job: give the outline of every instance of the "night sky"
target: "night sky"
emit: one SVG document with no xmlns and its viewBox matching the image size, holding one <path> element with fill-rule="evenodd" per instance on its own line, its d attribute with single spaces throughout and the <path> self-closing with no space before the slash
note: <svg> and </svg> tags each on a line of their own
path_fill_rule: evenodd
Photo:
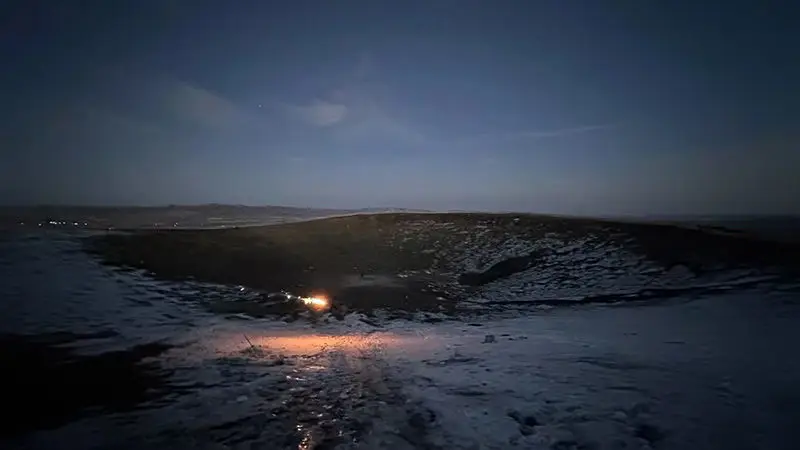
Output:
<svg viewBox="0 0 800 450">
<path fill-rule="evenodd" d="M 575 214 L 639 214 L 800 213 L 800 10 L 789 1 L 472 1 L 468 0 L 386 1 L 203 1 L 55 1 L 0 1 L 0 203 L 163 205 L 204 203 L 269 204 L 328 207 L 391 207 L 536 211 Z"/>
</svg>

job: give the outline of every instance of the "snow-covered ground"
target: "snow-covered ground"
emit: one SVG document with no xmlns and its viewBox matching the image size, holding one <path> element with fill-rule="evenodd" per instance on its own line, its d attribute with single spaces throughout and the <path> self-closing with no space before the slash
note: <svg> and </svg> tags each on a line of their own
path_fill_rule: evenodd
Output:
<svg viewBox="0 0 800 450">
<path fill-rule="evenodd" d="M 437 324 L 413 320 L 382 320 L 351 313 L 342 320 L 285 323 L 273 320 L 209 314 L 204 305 L 218 296 L 251 295 L 247 290 L 155 281 L 140 273 L 118 273 L 90 260 L 70 237 L 5 242 L 2 263 L 5 332 L 23 333 L 69 330 L 93 333 L 113 329 L 116 333 L 71 344 L 80 352 L 95 353 L 155 340 L 169 343 L 171 350 L 151 360 L 167 380 L 162 395 L 131 410 L 97 411 L 0 444 L 2 448 L 59 449 L 215 448 L 220 449 L 515 449 L 797 449 L 800 418 L 800 362 L 796 347 L 800 337 L 800 284 L 751 285 L 700 296 L 693 293 L 655 304 L 566 307 L 516 312 L 511 309 L 459 320 L 442 316 Z M 48 402 L 27 391 L 32 407 L 48 409 Z"/>
<path fill-rule="evenodd" d="M 765 293 L 754 291 L 644 307 L 611 306 L 553 310 L 531 316 L 466 323 L 453 321 L 432 325 L 396 320 L 376 329 L 352 314 L 344 322 L 316 325 L 268 325 L 260 321 L 202 331 L 194 341 L 208 347 L 209 354 L 246 355 L 249 345 L 242 333 L 262 352 L 247 357 L 250 364 L 286 357 L 279 367 L 300 391 L 319 389 L 318 407 L 332 401 L 342 418 L 360 424 L 362 435 L 340 448 L 525 449 L 797 449 L 796 427 L 800 420 L 800 365 L 795 346 L 799 340 L 800 299 L 795 291 Z M 243 385 L 223 397 L 262 404 L 258 382 Z M 314 437 L 325 433 L 311 425 L 306 448 L 314 448 Z M 260 442 L 262 434 L 245 443 Z"/>
<path fill-rule="evenodd" d="M 800 341 L 798 295 L 751 293 L 702 299 L 695 302 L 635 308 L 610 307 L 558 312 L 486 323 L 478 327 L 456 324 L 417 330 L 425 343 L 410 355 L 401 350 L 387 352 L 397 373 L 407 378 L 404 391 L 411 399 L 419 399 L 436 414 L 429 441 L 443 448 L 531 448 L 554 449 L 586 448 L 741 449 L 797 449 L 796 427 L 800 422 L 800 358 L 796 357 L 796 343 Z"/>
</svg>

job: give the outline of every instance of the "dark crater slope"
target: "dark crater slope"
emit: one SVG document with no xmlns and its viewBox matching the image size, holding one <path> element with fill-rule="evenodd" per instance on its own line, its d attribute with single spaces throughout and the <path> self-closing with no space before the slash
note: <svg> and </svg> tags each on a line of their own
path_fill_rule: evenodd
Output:
<svg viewBox="0 0 800 450">
<path fill-rule="evenodd" d="M 562 302 L 610 301 L 649 296 L 654 292 L 678 292 L 703 286 L 732 286 L 766 282 L 785 283 L 797 282 L 800 265 L 800 245 L 762 240 L 746 233 L 723 233 L 713 229 L 664 224 L 624 222 L 518 214 L 445 213 L 389 213 L 329 218 L 305 222 L 236 229 L 206 230 L 135 231 L 94 236 L 86 240 L 86 249 L 112 266 L 142 269 L 162 278 L 240 285 L 265 293 L 285 290 L 301 295 L 321 291 L 333 296 L 337 303 L 362 311 L 370 310 L 368 297 L 384 300 L 379 307 L 398 310 L 455 312 L 463 304 L 516 302 L 556 304 Z"/>
</svg>

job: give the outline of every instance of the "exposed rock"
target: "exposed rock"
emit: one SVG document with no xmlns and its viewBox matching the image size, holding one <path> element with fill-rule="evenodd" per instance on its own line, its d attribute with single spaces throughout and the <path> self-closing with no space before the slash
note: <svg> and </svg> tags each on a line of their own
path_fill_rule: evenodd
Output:
<svg viewBox="0 0 800 450">
<path fill-rule="evenodd" d="M 508 258 L 493 265 L 488 269 L 482 272 L 467 272 L 458 277 L 458 282 L 463 285 L 472 286 L 482 286 L 492 282 L 526 270 L 532 267 L 537 260 L 542 256 L 542 252 L 538 250 L 532 252 L 527 255 Z"/>
</svg>

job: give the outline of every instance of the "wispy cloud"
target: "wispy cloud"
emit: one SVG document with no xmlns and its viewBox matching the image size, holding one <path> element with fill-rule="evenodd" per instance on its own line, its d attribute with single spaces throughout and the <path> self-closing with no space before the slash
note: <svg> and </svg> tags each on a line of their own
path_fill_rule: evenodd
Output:
<svg viewBox="0 0 800 450">
<path fill-rule="evenodd" d="M 288 117 L 306 125 L 329 129 L 331 138 L 343 143 L 352 144 L 370 144 L 380 145 L 386 142 L 392 142 L 415 146 L 426 143 L 425 137 L 410 124 L 397 117 L 380 97 L 381 83 L 366 80 L 376 72 L 375 62 L 368 52 L 364 52 L 358 58 L 348 74 L 343 77 L 347 80 L 329 92 L 321 93 L 321 97 L 306 106 L 300 106 L 296 104 L 280 106 Z"/>
<path fill-rule="evenodd" d="M 555 139 L 605 131 L 616 128 L 618 124 L 585 124 L 569 127 L 543 130 L 532 129 L 512 131 L 500 131 L 464 137 L 446 138 L 435 138 L 427 135 L 411 121 L 396 112 L 383 94 L 387 88 L 373 77 L 378 70 L 376 62 L 369 52 L 362 52 L 344 78 L 348 80 L 327 93 L 319 93 L 319 98 L 307 106 L 283 105 L 283 109 L 289 117 L 304 124 L 329 129 L 333 138 L 349 143 L 372 143 L 378 145 L 385 143 L 399 144 L 411 148 L 428 148 L 437 146 L 460 147 L 496 146 L 545 139 Z"/>
<path fill-rule="evenodd" d="M 319 127 L 329 127 L 338 123 L 344 120 L 348 114 L 348 107 L 343 104 L 317 100 L 307 106 L 286 105 L 286 109 L 289 115 L 311 125 Z"/>
<path fill-rule="evenodd" d="M 486 133 L 457 140 L 455 143 L 467 145 L 474 144 L 505 143 L 513 141 L 530 141 L 542 139 L 559 138 L 563 138 L 590 133 L 605 131 L 617 128 L 618 124 L 600 124 L 598 125 L 586 125 L 548 130 L 528 130 Z"/>
<path fill-rule="evenodd" d="M 171 132 L 189 131 L 193 133 L 199 131 L 221 134 L 240 133 L 244 131 L 263 130 L 269 126 L 267 117 L 241 105 L 219 92 L 214 91 L 191 81 L 180 79 L 161 73 L 120 66 L 113 66 L 98 72 L 95 92 L 89 97 L 80 101 L 91 103 L 92 108 L 110 110 L 119 115 L 143 122 L 151 123 Z"/>
<path fill-rule="evenodd" d="M 336 130 L 336 136 L 345 141 L 378 142 L 383 141 L 392 142 L 415 147 L 426 145 L 428 141 L 425 135 L 407 123 L 392 116 L 385 111 L 377 109 L 371 109 L 353 122 Z"/>
<path fill-rule="evenodd" d="M 255 118 L 234 103 L 220 95 L 186 82 L 170 81 L 164 85 L 163 107 L 176 118 L 204 128 L 219 131 L 229 131 L 251 123 Z"/>
<path fill-rule="evenodd" d="M 590 125 L 580 126 L 550 130 L 542 130 L 524 131 L 512 132 L 501 134 L 501 137 L 507 139 L 529 139 L 552 138 L 564 137 L 601 131 L 609 130 L 617 127 L 617 124 L 602 124 L 600 125 Z"/>
<path fill-rule="evenodd" d="M 99 92 L 80 93 L 37 115 L 44 124 L 35 138 L 39 141 L 74 143 L 64 147 L 82 148 L 82 154 L 125 148 L 140 155 L 140 159 L 151 157 L 160 161 L 171 160 L 200 152 L 211 152 L 218 149 L 271 148 L 284 136 L 277 124 L 279 117 L 243 106 L 219 93 L 193 83 L 158 73 L 112 68 L 97 73 Z"/>
</svg>

